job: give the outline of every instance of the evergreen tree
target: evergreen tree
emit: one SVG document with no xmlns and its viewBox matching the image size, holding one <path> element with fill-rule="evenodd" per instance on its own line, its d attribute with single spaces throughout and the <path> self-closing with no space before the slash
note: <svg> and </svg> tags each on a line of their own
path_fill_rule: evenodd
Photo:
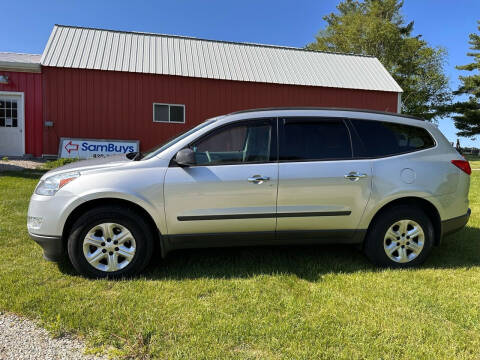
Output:
<svg viewBox="0 0 480 360">
<path fill-rule="evenodd" d="M 454 92 L 454 95 L 466 95 L 469 97 L 464 101 L 460 101 L 446 107 L 447 111 L 458 115 L 453 116 L 456 128 L 458 129 L 457 135 L 462 136 L 471 137 L 480 134 L 480 47 L 480 34 L 470 34 L 469 39 L 470 49 L 474 51 L 466 54 L 473 58 L 473 62 L 469 64 L 455 67 L 459 70 L 463 70 L 472 72 L 476 70 L 476 73 L 466 76 L 459 76 L 461 84 L 458 90 Z M 478 29 L 480 32 L 480 21 L 478 21 Z"/>
</svg>

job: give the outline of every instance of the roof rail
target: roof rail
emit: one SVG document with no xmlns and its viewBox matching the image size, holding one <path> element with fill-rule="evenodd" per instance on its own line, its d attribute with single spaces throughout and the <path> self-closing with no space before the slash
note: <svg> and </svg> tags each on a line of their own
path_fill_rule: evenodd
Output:
<svg viewBox="0 0 480 360">
<path fill-rule="evenodd" d="M 265 111 L 286 110 L 320 110 L 339 111 L 358 112 L 379 114 L 407 118 L 416 120 L 425 121 L 424 119 L 415 116 L 398 113 L 388 112 L 384 111 L 361 109 L 349 108 L 327 107 L 272 107 L 270 108 L 263 108 L 243 110 L 233 112 L 228 114 L 229 115 L 240 114 L 245 113 Z"/>
</svg>

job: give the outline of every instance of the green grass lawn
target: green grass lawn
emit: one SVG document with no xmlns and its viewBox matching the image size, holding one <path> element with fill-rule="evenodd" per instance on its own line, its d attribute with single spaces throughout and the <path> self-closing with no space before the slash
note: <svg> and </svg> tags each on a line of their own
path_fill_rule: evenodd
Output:
<svg viewBox="0 0 480 360">
<path fill-rule="evenodd" d="M 476 156 L 466 155 L 466 159 L 469 161 L 472 168 L 480 169 L 480 157 Z"/>
<path fill-rule="evenodd" d="M 224 249 L 178 251 L 154 265 L 140 278 L 122 281 L 88 280 L 76 275 L 68 263 L 55 264 L 43 260 L 41 248 L 29 239 L 25 226 L 28 201 L 40 172 L 0 173 L 0 310 L 19 314 L 37 320 L 56 336 L 69 331 L 85 338 L 91 349 L 107 350 L 110 354 L 169 359 L 361 359 L 441 359 L 445 358 L 480 359 L 480 171 L 472 172 L 471 199 L 472 217 L 467 228 L 445 239 L 441 247 L 435 248 L 424 267 L 414 270 L 378 270 L 372 267 L 357 249 L 339 246 Z"/>
</svg>

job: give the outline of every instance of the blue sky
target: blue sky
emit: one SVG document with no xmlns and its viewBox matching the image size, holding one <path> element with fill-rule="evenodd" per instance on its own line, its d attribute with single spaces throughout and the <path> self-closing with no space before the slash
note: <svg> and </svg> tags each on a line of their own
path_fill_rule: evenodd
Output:
<svg viewBox="0 0 480 360">
<path fill-rule="evenodd" d="M 317 31 L 325 25 L 321 17 L 335 10 L 338 0 L 298 0 L 294 1 L 278 0 L 246 0 L 238 1 L 218 0 L 138 1 L 115 0 L 52 0 L 36 1 L 17 0 L 2 2 L 0 29 L 0 51 L 38 53 L 42 52 L 54 23 L 72 25 L 184 35 L 222 40 L 253 42 L 301 47 L 312 41 Z M 468 34 L 476 31 L 476 21 L 480 19 L 480 0 L 405 0 L 403 11 L 407 21 L 415 20 L 414 33 L 420 34 L 432 45 L 445 47 L 449 53 L 446 71 L 450 78 L 452 88 L 457 88 L 459 71 L 455 70 L 455 65 L 467 63 L 469 59 L 466 55 L 468 48 Z M 440 128 L 451 141 L 456 141 L 455 129 L 450 119 L 442 119 L 439 123 Z M 480 137 L 475 140 L 461 139 L 462 146 L 480 146 Z"/>
</svg>

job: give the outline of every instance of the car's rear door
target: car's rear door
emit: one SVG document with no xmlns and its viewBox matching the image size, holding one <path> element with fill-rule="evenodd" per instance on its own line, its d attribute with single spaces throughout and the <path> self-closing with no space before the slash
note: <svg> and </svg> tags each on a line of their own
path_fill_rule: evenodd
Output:
<svg viewBox="0 0 480 360">
<path fill-rule="evenodd" d="M 164 189 L 166 220 L 169 235 L 172 240 L 177 242 L 176 246 L 201 246 L 209 239 L 221 246 L 228 246 L 230 242 L 254 243 L 255 234 L 262 240 L 274 240 L 277 187 L 278 181 L 277 145 L 277 131 L 276 120 L 268 118 L 235 122 L 214 130 L 189 146 L 195 152 L 196 166 L 180 167 L 172 163 L 166 174 Z"/>
<path fill-rule="evenodd" d="M 323 237 L 331 239 L 337 237 L 347 241 L 352 238 L 359 223 L 371 193 L 371 165 L 369 160 L 357 160 L 353 158 L 352 142 L 349 128 L 343 119 L 306 117 L 279 118 L 280 151 L 279 158 L 279 180 L 277 206 L 277 235 L 279 239 L 291 237 L 292 241 L 310 239 L 315 240 Z"/>
</svg>

